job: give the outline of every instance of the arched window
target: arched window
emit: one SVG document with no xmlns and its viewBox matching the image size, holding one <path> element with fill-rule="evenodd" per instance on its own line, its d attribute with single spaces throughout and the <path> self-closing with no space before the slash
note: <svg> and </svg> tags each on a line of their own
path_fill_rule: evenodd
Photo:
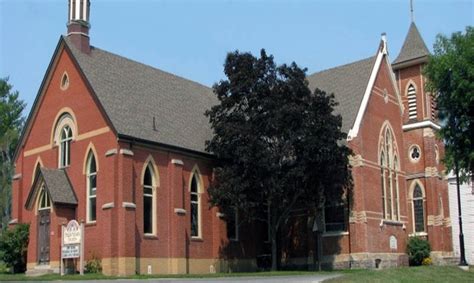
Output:
<svg viewBox="0 0 474 283">
<path fill-rule="evenodd" d="M 66 167 L 70 165 L 70 144 L 73 138 L 73 136 L 71 128 L 67 125 L 61 129 L 59 142 L 60 146 L 59 147 L 60 155 L 59 159 L 60 163 L 60 168 Z"/>
<path fill-rule="evenodd" d="M 42 184 L 41 190 L 40 192 L 38 206 L 38 210 L 44 210 L 49 209 L 51 208 L 51 204 L 50 199 L 45 189 L 44 184 Z"/>
<path fill-rule="evenodd" d="M 415 233 L 423 232 L 425 231 L 424 216 L 424 199 L 422 189 L 417 183 L 413 191 L 413 211 L 414 225 Z"/>
<path fill-rule="evenodd" d="M 384 127 L 379 143 L 379 147 L 381 151 L 380 156 L 381 182 L 383 218 L 391 220 L 399 220 L 399 191 L 398 176 L 399 166 L 397 157 L 398 155 L 397 148 L 395 145 L 393 133 L 388 125 Z"/>
<path fill-rule="evenodd" d="M 390 130 L 389 131 L 388 126 L 385 133 L 386 147 L 386 153 L 387 151 L 386 158 L 387 158 L 386 162 L 387 179 L 388 183 L 386 192 L 387 192 L 386 198 L 387 204 L 386 214 L 388 219 L 392 219 L 393 204 L 392 203 L 392 194 L 393 190 L 392 181 L 392 174 L 391 170 L 392 166 L 392 138 Z"/>
<path fill-rule="evenodd" d="M 386 172 L 385 163 L 385 156 L 383 151 L 382 151 L 380 156 L 380 160 L 381 178 L 381 183 L 382 203 L 382 207 L 383 217 L 386 218 L 386 187 L 385 170 Z"/>
<path fill-rule="evenodd" d="M 145 170 L 143 180 L 143 220 L 144 234 L 155 234 L 155 227 L 154 223 L 156 207 L 155 206 L 154 196 L 155 192 L 154 185 L 155 183 L 152 165 L 148 164 Z"/>
<path fill-rule="evenodd" d="M 398 172 L 397 174 L 398 168 L 398 160 L 396 156 L 394 157 L 393 172 L 393 187 L 394 189 L 393 194 L 394 204 L 393 202 L 394 210 L 393 208 L 394 214 L 394 218 L 395 220 L 399 220 L 399 193 L 398 176 Z"/>
<path fill-rule="evenodd" d="M 408 110 L 409 120 L 416 119 L 417 117 L 417 107 L 416 94 L 416 90 L 412 83 L 410 84 L 407 91 L 408 106 Z"/>
<path fill-rule="evenodd" d="M 194 173 L 191 179 L 190 191 L 191 205 L 191 236 L 194 237 L 200 237 L 200 193 L 198 177 L 196 173 Z"/>
<path fill-rule="evenodd" d="M 97 204 L 96 200 L 97 190 L 97 171 L 96 160 L 94 155 L 91 150 L 89 154 L 87 162 L 86 176 L 87 180 L 86 179 L 87 187 L 87 222 L 92 222 L 96 221 L 96 216 Z"/>
</svg>

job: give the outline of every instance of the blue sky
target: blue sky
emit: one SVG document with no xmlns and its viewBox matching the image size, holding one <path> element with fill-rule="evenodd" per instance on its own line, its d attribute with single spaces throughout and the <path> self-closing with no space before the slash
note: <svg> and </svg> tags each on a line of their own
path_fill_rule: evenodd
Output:
<svg viewBox="0 0 474 283">
<path fill-rule="evenodd" d="M 223 78 L 223 64 L 227 52 L 235 50 L 249 51 L 256 55 L 264 47 L 269 54 L 273 54 L 278 63 L 288 63 L 295 61 L 299 66 L 308 68 L 308 74 L 375 55 L 381 32 L 386 32 L 391 61 L 397 56 L 410 24 L 409 0 L 356 0 L 348 1 L 336 0 L 290 1 L 210 0 L 194 1 L 110 0 L 91 0 L 91 44 L 106 50 L 201 83 L 209 86 Z M 67 0 L 0 0 L 0 77 L 10 76 L 10 82 L 28 104 L 25 115 L 29 112 L 60 35 L 66 33 L 67 9 Z M 438 33 L 449 35 L 453 32 L 465 30 L 466 25 L 474 25 L 474 0 L 414 0 L 414 13 L 415 21 L 430 51 Z"/>
</svg>

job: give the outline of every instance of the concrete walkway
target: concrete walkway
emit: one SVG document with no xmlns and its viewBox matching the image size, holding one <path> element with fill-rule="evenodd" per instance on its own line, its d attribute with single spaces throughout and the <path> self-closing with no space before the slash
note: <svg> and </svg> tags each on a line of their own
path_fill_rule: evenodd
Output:
<svg viewBox="0 0 474 283">
<path fill-rule="evenodd" d="M 314 283 L 321 282 L 328 279 L 338 277 L 342 275 L 336 274 L 331 274 L 329 275 L 313 275 L 291 276 L 282 276 L 260 277 L 232 277 L 214 278 L 192 279 L 177 278 L 151 279 L 136 280 L 130 279 L 104 280 L 87 280 L 81 281 L 77 280 L 71 281 L 55 281 L 58 282 L 83 283 L 93 283 L 120 282 L 138 282 L 142 281 L 146 282 L 169 283 L 202 283 L 204 282 L 221 283 L 288 283 L 292 282 L 299 283 Z M 40 281 L 34 281 L 37 282 L 42 282 Z"/>
</svg>

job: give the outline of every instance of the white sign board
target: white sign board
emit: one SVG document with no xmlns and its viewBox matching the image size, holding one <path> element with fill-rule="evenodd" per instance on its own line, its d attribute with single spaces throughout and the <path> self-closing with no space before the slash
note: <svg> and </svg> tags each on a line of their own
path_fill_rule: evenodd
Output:
<svg viewBox="0 0 474 283">
<path fill-rule="evenodd" d="M 72 258 L 79 258 L 80 256 L 80 245 L 66 245 L 62 247 L 62 255 L 63 259 Z"/>
<path fill-rule="evenodd" d="M 84 273 L 84 223 L 80 224 L 75 220 L 70 220 L 66 226 L 62 226 L 61 257 L 61 263 L 60 265 L 61 275 L 64 275 L 64 261 L 69 259 L 80 258 L 80 274 L 83 275 Z"/>
<path fill-rule="evenodd" d="M 71 220 L 69 222 L 64 230 L 63 237 L 64 245 L 76 244 L 80 244 L 81 242 L 81 228 L 79 224 L 76 220 Z"/>
<path fill-rule="evenodd" d="M 390 245 L 390 249 L 393 250 L 397 250 L 397 240 L 395 236 L 391 235 L 389 239 Z"/>
</svg>

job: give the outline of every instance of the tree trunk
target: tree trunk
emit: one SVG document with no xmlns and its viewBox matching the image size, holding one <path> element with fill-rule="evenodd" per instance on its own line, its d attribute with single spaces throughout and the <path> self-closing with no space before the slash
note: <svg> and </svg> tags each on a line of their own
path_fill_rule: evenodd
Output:
<svg viewBox="0 0 474 283">
<path fill-rule="evenodd" d="M 273 234 L 272 232 L 271 245 L 272 262 L 271 271 L 276 271 L 278 267 L 277 266 L 277 248 L 276 233 L 274 232 Z"/>
</svg>

